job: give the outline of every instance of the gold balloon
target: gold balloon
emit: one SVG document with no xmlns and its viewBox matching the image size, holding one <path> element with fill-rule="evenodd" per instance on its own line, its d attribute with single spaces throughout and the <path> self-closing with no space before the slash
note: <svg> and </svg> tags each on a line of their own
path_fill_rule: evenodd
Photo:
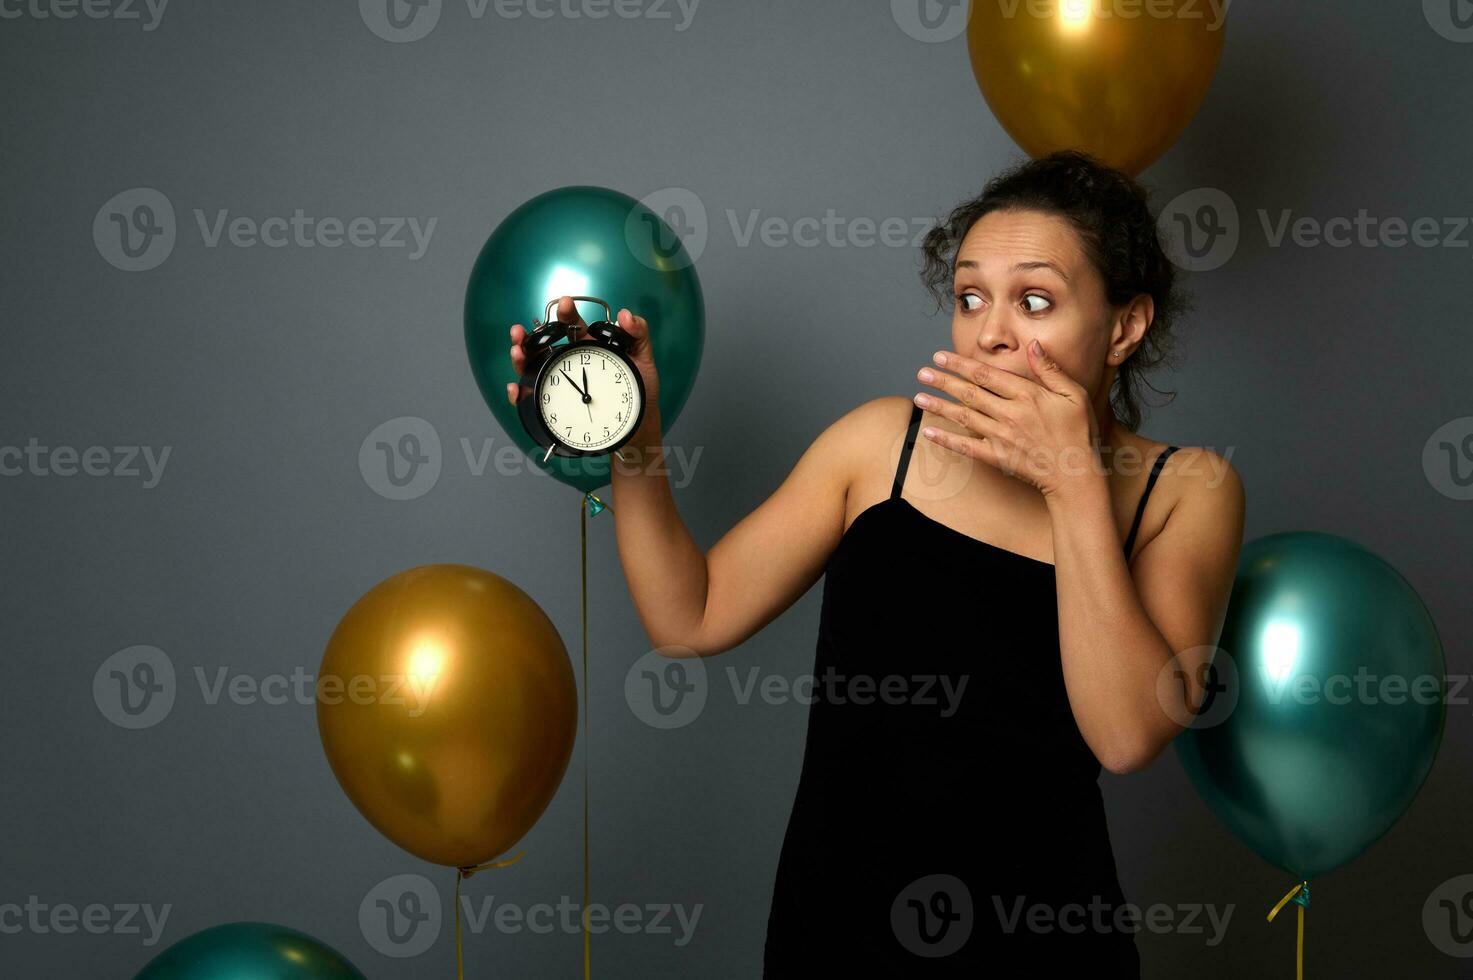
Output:
<svg viewBox="0 0 1473 980">
<path fill-rule="evenodd" d="M 1173 145 L 1202 103 L 1219 63 L 1224 37 L 1227 5 L 1200 0 L 976 0 L 968 26 L 968 47 L 977 84 L 1005 131 L 1034 158 L 1062 149 L 1081 149 L 1130 174 L 1136 175 Z"/>
<path fill-rule="evenodd" d="M 498 575 L 466 565 L 444 564 L 413 568 L 390 577 L 362 596 L 346 613 L 329 640 L 318 683 L 317 717 L 320 736 L 333 772 L 352 802 L 377 830 L 410 853 L 433 863 L 454 867 L 472 867 L 505 853 L 538 820 L 562 780 L 576 739 L 577 688 L 568 654 L 550 619 L 524 591 Z"/>
</svg>

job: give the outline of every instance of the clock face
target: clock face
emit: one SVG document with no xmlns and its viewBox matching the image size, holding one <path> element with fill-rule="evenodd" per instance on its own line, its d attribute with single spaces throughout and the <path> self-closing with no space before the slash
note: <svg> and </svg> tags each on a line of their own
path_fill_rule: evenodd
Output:
<svg viewBox="0 0 1473 980">
<path fill-rule="evenodd" d="M 587 453 L 613 449 L 629 435 L 640 415 L 642 391 L 630 365 L 619 356 L 598 346 L 589 345 L 554 354 L 542 373 L 536 397 L 538 410 L 546 427 L 562 443 Z"/>
</svg>

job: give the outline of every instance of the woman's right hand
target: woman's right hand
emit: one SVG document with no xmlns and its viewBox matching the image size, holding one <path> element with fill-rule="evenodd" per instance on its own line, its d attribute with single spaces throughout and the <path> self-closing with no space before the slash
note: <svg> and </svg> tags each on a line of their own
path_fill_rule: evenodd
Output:
<svg viewBox="0 0 1473 980">
<path fill-rule="evenodd" d="M 650 341 L 648 322 L 625 308 L 616 313 L 616 323 L 633 338 L 632 348 L 626 352 L 640 373 L 644 385 L 646 410 L 645 421 L 658 420 L 659 383 Z M 557 321 L 572 324 L 577 328 L 573 340 L 582 339 L 587 325 L 579 313 L 572 297 L 566 295 L 559 298 L 556 310 Z M 518 322 L 510 328 L 511 349 L 510 353 L 513 370 L 520 377 L 525 370 L 526 356 L 520 346 L 529 332 Z M 508 382 L 506 388 L 508 401 L 513 405 L 518 404 L 519 382 Z"/>
</svg>

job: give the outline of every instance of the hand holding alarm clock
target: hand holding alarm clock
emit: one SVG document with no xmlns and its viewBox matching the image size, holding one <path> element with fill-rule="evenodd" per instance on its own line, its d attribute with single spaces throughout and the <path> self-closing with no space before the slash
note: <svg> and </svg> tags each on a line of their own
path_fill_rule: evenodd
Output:
<svg viewBox="0 0 1473 980">
<path fill-rule="evenodd" d="M 626 310 L 620 310 L 616 323 L 609 304 L 594 297 L 564 296 L 547 304 L 543 321 L 536 321 L 530 333 L 519 323 L 511 326 L 511 359 L 520 381 L 507 383 L 507 400 L 517 407 L 520 420 L 533 441 L 547 449 L 544 461 L 552 456 L 598 456 L 615 453 L 642 432 L 658 431 L 658 381 L 648 339 L 648 323 Z M 580 300 L 602 305 L 609 318 L 587 325 L 575 305 Z M 552 317 L 554 303 L 558 313 Z"/>
</svg>

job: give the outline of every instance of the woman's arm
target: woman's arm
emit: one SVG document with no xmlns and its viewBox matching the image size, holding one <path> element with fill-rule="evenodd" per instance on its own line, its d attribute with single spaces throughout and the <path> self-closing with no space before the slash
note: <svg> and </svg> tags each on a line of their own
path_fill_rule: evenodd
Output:
<svg viewBox="0 0 1473 980">
<path fill-rule="evenodd" d="M 1202 700 L 1204 667 L 1219 636 L 1236 569 L 1244 522 L 1244 490 L 1239 476 L 1227 461 L 1207 450 L 1188 449 L 1175 453 L 1163 469 L 1160 484 L 1180 491 L 1161 531 L 1142 548 L 1129 568 L 1119 542 L 1103 473 L 1071 482 L 1066 490 L 1047 496 L 1053 531 L 1061 655 L 1066 686 L 1080 731 L 1105 768 L 1119 774 L 1146 767 L 1184 727 L 1176 720 L 1190 718 Z M 1167 683 L 1158 683 L 1174 661 Z"/>
<path fill-rule="evenodd" d="M 712 655 L 739 645 L 787 608 L 813 585 L 843 533 L 847 495 L 859 461 L 880 442 L 872 433 L 910 407 L 905 399 L 894 396 L 869 401 L 836 420 L 817 437 L 774 493 L 734 526 L 705 554 L 696 544 L 677 512 L 662 459 L 658 419 L 640 428 L 647 433 L 625 447 L 631 463 L 612 466 L 613 507 L 620 556 L 634 605 L 652 643 L 668 656 Z"/>
</svg>

